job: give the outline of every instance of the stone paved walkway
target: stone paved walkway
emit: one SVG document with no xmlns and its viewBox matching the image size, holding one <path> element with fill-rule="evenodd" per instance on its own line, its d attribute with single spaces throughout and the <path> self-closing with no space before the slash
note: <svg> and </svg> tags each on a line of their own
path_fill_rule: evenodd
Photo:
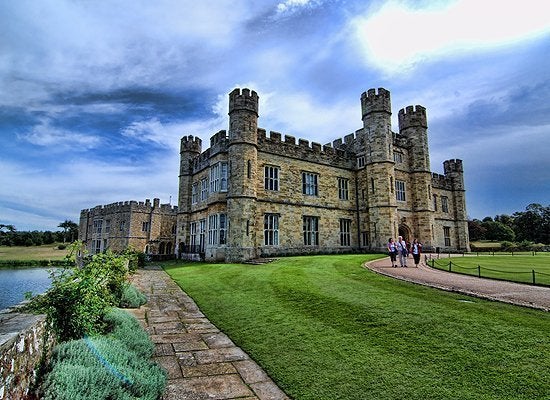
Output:
<svg viewBox="0 0 550 400">
<path fill-rule="evenodd" d="M 205 399 L 280 400 L 289 398 L 249 356 L 208 320 L 189 296 L 160 268 L 151 267 L 138 271 L 132 280 L 135 286 L 147 296 L 149 302 L 140 308 L 132 311 L 147 331 L 155 345 L 154 361 L 160 365 L 167 371 L 168 381 L 162 400 L 190 399 Z"/>
<path fill-rule="evenodd" d="M 409 268 L 391 268 L 390 257 L 367 263 L 368 268 L 381 274 L 408 281 L 441 289 L 489 299 L 543 310 L 550 311 L 550 288 L 525 284 L 487 279 L 447 272 L 431 268 L 422 263 L 416 269 L 411 256 L 408 261 Z"/>
</svg>

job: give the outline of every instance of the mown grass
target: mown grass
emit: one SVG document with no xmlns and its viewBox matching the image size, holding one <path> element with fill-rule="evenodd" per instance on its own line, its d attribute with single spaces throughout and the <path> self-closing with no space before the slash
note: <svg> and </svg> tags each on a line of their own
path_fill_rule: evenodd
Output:
<svg viewBox="0 0 550 400">
<path fill-rule="evenodd" d="M 24 261 L 35 260 L 61 260 L 65 258 L 68 253 L 68 249 L 59 250 L 57 246 L 61 243 L 57 243 L 53 244 L 36 246 L 0 246 L 0 260 L 20 260 Z"/>
<path fill-rule="evenodd" d="M 346 255 L 284 258 L 269 264 L 259 266 L 226 264 L 165 264 L 165 269 L 196 302 L 208 318 L 254 358 L 290 396 L 296 399 L 536 399 L 550 398 L 550 313 L 462 296 L 383 277 L 363 268 L 362 263 L 377 257 L 372 255 Z"/>
<path fill-rule="evenodd" d="M 528 252 L 510 254 L 512 253 L 503 254 L 471 256 L 443 258 L 428 263 L 441 270 L 449 271 L 449 263 L 451 263 L 451 272 L 459 273 L 477 276 L 481 273 L 481 277 L 483 277 L 525 283 L 533 283 L 533 269 L 535 272 L 535 283 L 542 285 L 550 285 L 550 253 L 539 252 L 535 254 Z"/>
</svg>

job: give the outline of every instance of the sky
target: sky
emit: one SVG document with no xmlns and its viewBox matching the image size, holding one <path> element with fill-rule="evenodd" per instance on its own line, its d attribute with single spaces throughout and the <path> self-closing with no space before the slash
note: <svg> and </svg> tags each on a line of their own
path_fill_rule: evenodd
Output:
<svg viewBox="0 0 550 400">
<path fill-rule="evenodd" d="M 0 224 L 14 225 L 17 230 L 59 230 L 58 225 L 67 219 L 78 223 L 80 210 L 114 202 L 157 198 L 177 206 L 180 138 L 189 135 L 201 137 L 205 151 L 213 134 L 228 127 L 228 95 L 235 87 L 255 89 L 260 97 L 259 127 L 324 144 L 362 128 L 360 95 L 369 89 L 383 87 L 391 92 L 393 130 L 397 132 L 397 111 L 409 105 L 422 105 L 427 108 L 431 171 L 443 174 L 443 160 L 462 159 L 464 164 L 468 217 L 480 218 L 523 211 L 531 203 L 550 205 L 550 3 L 546 0 L 524 0 L 520 3 L 497 0 L 389 0 L 211 0 L 107 0 L 0 0 Z"/>
</svg>

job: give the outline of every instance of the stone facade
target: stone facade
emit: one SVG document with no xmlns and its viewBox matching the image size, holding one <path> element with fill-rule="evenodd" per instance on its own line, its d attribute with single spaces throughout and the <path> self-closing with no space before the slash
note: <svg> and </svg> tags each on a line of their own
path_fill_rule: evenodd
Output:
<svg viewBox="0 0 550 400">
<path fill-rule="evenodd" d="M 409 106 L 399 111 L 399 132 L 391 131 L 391 103 L 389 91 L 382 88 L 367 91 L 361 95 L 362 127 L 354 133 L 324 145 L 275 132 L 268 133 L 257 126 L 259 108 L 257 93 L 248 89 L 236 89 L 229 94 L 229 132 L 222 130 L 211 137 L 209 148 L 202 152 L 202 142 L 198 137 L 186 136 L 181 139 L 177 239 L 177 253 L 181 256 L 198 253 L 210 260 L 237 262 L 260 257 L 294 254 L 331 253 L 366 251 L 385 251 L 385 245 L 389 237 L 403 236 L 409 241 L 417 237 L 426 250 L 468 251 L 469 247 L 462 160 L 444 161 L 444 175 L 430 172 L 426 109 L 421 106 Z"/>
<path fill-rule="evenodd" d="M 152 202 L 147 198 L 145 202 L 129 201 L 121 202 L 82 210 L 80 215 L 79 234 L 79 240 L 83 241 L 88 252 L 92 254 L 98 253 L 109 249 L 116 252 L 122 251 L 129 247 L 133 248 L 151 255 L 171 255 L 175 254 L 174 248 L 177 216 L 177 207 L 166 204 L 160 204 L 160 200 L 156 198 Z"/>
</svg>

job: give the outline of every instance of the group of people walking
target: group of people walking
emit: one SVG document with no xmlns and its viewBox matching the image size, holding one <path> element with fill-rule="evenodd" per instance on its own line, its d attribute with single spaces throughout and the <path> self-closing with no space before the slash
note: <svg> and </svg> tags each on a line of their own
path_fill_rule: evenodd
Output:
<svg viewBox="0 0 550 400">
<path fill-rule="evenodd" d="M 395 242 L 393 238 L 389 238 L 387 246 L 388 251 L 392 263 L 392 267 L 397 267 L 397 258 L 399 258 L 400 267 L 407 267 L 407 261 L 408 255 L 410 252 L 413 256 L 415 267 L 418 267 L 420 260 L 422 245 L 416 238 L 413 241 L 409 246 L 402 236 L 398 236 L 397 242 Z"/>
</svg>

